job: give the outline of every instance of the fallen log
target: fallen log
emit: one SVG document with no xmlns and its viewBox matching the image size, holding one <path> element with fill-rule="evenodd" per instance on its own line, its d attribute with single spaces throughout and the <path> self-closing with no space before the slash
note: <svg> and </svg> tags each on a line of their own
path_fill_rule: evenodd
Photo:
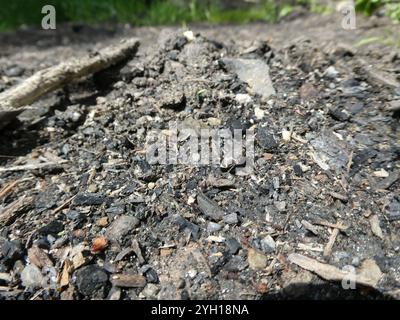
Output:
<svg viewBox="0 0 400 320">
<path fill-rule="evenodd" d="M 38 72 L 21 83 L 0 94 L 0 129 L 6 125 L 25 109 L 24 107 L 31 104 L 44 95 L 48 93 L 64 86 L 72 81 L 98 72 L 128 60 L 132 58 L 136 53 L 140 43 L 138 39 L 132 38 L 123 41 L 115 46 L 115 44 L 101 50 L 95 55 L 79 59 L 73 59 L 45 69 Z"/>
</svg>

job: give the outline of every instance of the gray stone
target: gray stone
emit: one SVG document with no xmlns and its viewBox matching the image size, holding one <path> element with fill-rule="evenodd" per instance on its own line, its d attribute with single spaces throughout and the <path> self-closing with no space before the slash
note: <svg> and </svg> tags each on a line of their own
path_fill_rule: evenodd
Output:
<svg viewBox="0 0 400 320">
<path fill-rule="evenodd" d="M 223 218 L 224 222 L 228 224 L 237 224 L 238 222 L 238 217 L 236 213 L 230 213 L 232 214 L 225 215 Z"/>
<path fill-rule="evenodd" d="M 147 298 L 150 299 L 156 299 L 158 292 L 159 294 L 160 289 L 161 288 L 157 285 L 150 283 L 146 285 L 146 286 L 141 293 Z"/>
<path fill-rule="evenodd" d="M 259 59 L 234 59 L 226 58 L 221 60 L 223 64 L 227 70 L 236 73 L 240 80 L 246 82 L 249 86 L 255 93 L 260 95 L 266 98 L 276 93 L 269 75 L 269 66 Z"/>
<path fill-rule="evenodd" d="M 44 283 L 44 278 L 39 268 L 34 265 L 29 265 L 24 268 L 24 269 L 21 274 L 21 278 L 22 284 L 24 287 L 31 288 L 33 289 L 42 287 Z"/>
<path fill-rule="evenodd" d="M 214 222 L 209 222 L 207 226 L 207 231 L 211 233 L 211 232 L 215 232 L 218 231 L 223 227 L 219 224 Z"/>
<path fill-rule="evenodd" d="M 105 235 L 109 240 L 120 241 L 133 230 L 133 229 L 139 225 L 140 221 L 135 217 L 130 216 L 126 215 L 122 215 L 112 222 L 112 223 L 108 228 Z"/>
<path fill-rule="evenodd" d="M 267 236 L 263 238 L 260 242 L 262 251 L 266 253 L 274 253 L 276 249 L 276 244 L 274 240 L 271 236 L 267 235 Z"/>
</svg>

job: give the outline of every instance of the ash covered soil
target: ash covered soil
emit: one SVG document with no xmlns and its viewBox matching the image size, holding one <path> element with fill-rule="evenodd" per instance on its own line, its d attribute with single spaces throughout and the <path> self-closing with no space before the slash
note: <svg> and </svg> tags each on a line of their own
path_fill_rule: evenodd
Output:
<svg viewBox="0 0 400 320">
<path fill-rule="evenodd" d="M 359 40 L 397 31 L 386 19 L 360 20 L 357 30 L 342 30 L 336 17 L 308 16 L 274 25 L 258 24 L 239 26 L 192 26 L 193 36 L 177 28 L 90 27 L 83 25 L 64 25 L 53 31 L 24 30 L 0 36 L 0 90 L 6 90 L 37 71 L 75 56 L 84 56 L 128 36 L 141 39 L 140 51 L 129 63 L 66 86 L 42 99 L 0 133 L 0 298 L 5 299 L 266 299 L 318 298 L 398 299 L 400 295 L 400 233 L 399 161 L 400 57 L 398 49 L 378 44 L 355 46 Z M 254 171 L 243 176 L 243 164 L 203 166 L 149 164 L 146 160 L 148 134 L 154 129 L 169 136 L 171 120 L 196 131 L 205 128 L 252 129 L 255 133 Z M 341 282 L 344 270 L 353 270 L 361 279 L 354 290 L 344 290 Z"/>
</svg>

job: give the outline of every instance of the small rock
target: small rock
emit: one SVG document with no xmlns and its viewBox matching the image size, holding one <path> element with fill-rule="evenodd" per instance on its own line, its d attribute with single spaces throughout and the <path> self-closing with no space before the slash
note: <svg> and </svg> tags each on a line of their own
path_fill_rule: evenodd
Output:
<svg viewBox="0 0 400 320">
<path fill-rule="evenodd" d="M 266 268 L 267 264 L 267 257 L 263 254 L 262 254 L 251 248 L 248 251 L 248 260 L 249 266 L 253 269 L 260 270 Z"/>
<path fill-rule="evenodd" d="M 221 230 L 222 226 L 220 224 L 213 222 L 209 222 L 207 226 L 207 231 L 211 233 L 214 232 Z"/>
<path fill-rule="evenodd" d="M 302 100 L 306 101 L 314 99 L 318 96 L 318 91 L 312 84 L 306 83 L 300 87 L 299 92 L 300 96 Z"/>
<path fill-rule="evenodd" d="M 400 220 L 400 202 L 393 200 L 390 204 L 388 209 L 389 215 L 389 220 L 391 221 L 395 221 Z"/>
<path fill-rule="evenodd" d="M 190 42 L 195 40 L 195 37 L 193 31 L 189 30 L 187 32 L 186 30 L 183 34 L 184 36 L 187 40 L 188 41 Z"/>
<path fill-rule="evenodd" d="M 338 108 L 333 108 L 329 109 L 329 114 L 330 114 L 332 118 L 338 121 L 345 121 L 349 120 L 350 116 L 346 111 L 346 110 Z"/>
<path fill-rule="evenodd" d="M 374 174 L 374 176 L 383 178 L 387 178 L 389 175 L 389 173 L 385 170 L 382 168 L 380 170 L 376 171 L 372 174 Z"/>
<path fill-rule="evenodd" d="M 27 288 L 31 288 L 33 289 L 42 287 L 45 281 L 43 276 L 39 268 L 34 265 L 29 265 L 24 268 L 24 269 L 21 274 L 21 277 L 22 285 Z"/>
<path fill-rule="evenodd" d="M 93 296 L 104 297 L 108 281 L 108 275 L 103 269 L 96 265 L 90 265 L 80 269 L 75 272 L 76 280 L 76 285 L 79 292 L 83 295 L 88 297 Z"/>
<path fill-rule="evenodd" d="M 230 238 L 226 240 L 226 244 L 228 248 L 230 253 L 233 255 L 237 253 L 241 247 L 240 243 L 234 238 Z"/>
<path fill-rule="evenodd" d="M 286 202 L 284 201 L 275 201 L 274 204 L 276 208 L 277 208 L 279 212 L 284 212 L 286 209 Z"/>
<path fill-rule="evenodd" d="M 303 172 L 302 168 L 299 164 L 295 164 L 293 167 L 294 172 L 296 176 L 302 177 L 303 176 Z"/>
<path fill-rule="evenodd" d="M 109 217 L 106 216 L 102 217 L 98 220 L 96 221 L 96 225 L 100 227 L 105 227 L 107 226 L 109 222 L 108 223 L 108 218 Z"/>
<path fill-rule="evenodd" d="M 288 142 L 292 139 L 291 138 L 292 132 L 291 132 L 287 130 L 282 130 L 282 137 L 283 141 Z"/>
<path fill-rule="evenodd" d="M 157 295 L 158 294 L 160 290 L 159 286 L 158 286 L 154 284 L 150 283 L 146 285 L 146 286 L 141 293 L 146 297 L 146 298 L 155 300 Z"/>
<path fill-rule="evenodd" d="M 93 193 L 94 193 L 98 190 L 97 185 L 92 183 L 92 185 L 91 183 L 88 187 L 88 192 Z"/>
<path fill-rule="evenodd" d="M 254 112 L 256 119 L 260 120 L 264 118 L 265 114 L 265 111 L 258 107 L 255 107 L 254 110 Z"/>
<path fill-rule="evenodd" d="M 276 244 L 273 238 L 269 235 L 265 236 L 260 242 L 262 251 L 268 254 L 273 253 L 275 252 L 276 248 Z"/>
<path fill-rule="evenodd" d="M 202 193 L 199 193 L 197 197 L 197 201 L 199 208 L 202 212 L 203 214 L 212 219 L 216 221 L 218 221 L 222 219 L 224 215 L 224 211 L 222 210 L 216 202 L 210 199 Z"/>
<path fill-rule="evenodd" d="M 140 221 L 135 217 L 126 215 L 122 215 L 112 222 L 110 226 L 107 229 L 105 236 L 110 240 L 118 241 L 119 242 L 123 240 L 123 238 L 131 232 L 139 225 Z"/>
<path fill-rule="evenodd" d="M 259 59 L 230 59 L 226 58 L 221 60 L 222 63 L 226 69 L 232 72 L 236 73 L 240 80 L 247 83 L 252 90 L 256 93 L 266 98 L 276 93 L 271 81 L 269 73 L 269 66 Z"/>
<path fill-rule="evenodd" d="M 198 239 L 199 237 L 199 230 L 200 230 L 199 226 L 176 214 L 175 221 L 179 226 L 180 230 L 183 231 L 187 230 L 192 235 L 193 239 Z"/>
<path fill-rule="evenodd" d="M 257 136 L 257 140 L 260 146 L 266 151 L 271 151 L 277 148 L 279 144 L 275 138 L 274 134 L 269 130 L 266 128 L 260 128 L 258 131 Z"/>
<path fill-rule="evenodd" d="M 230 213 L 232 214 L 225 215 L 223 218 L 224 222 L 228 224 L 237 224 L 238 222 L 238 217 L 236 213 Z"/>
<path fill-rule="evenodd" d="M 246 105 L 252 102 L 252 97 L 251 99 L 250 95 L 246 94 L 240 94 L 240 93 L 235 95 L 235 99 L 238 103 L 242 105 Z"/>
<path fill-rule="evenodd" d="M 159 104 L 161 108 L 180 109 L 184 107 L 186 103 L 186 98 L 185 94 L 181 91 L 177 90 L 170 90 L 172 91 L 163 92 L 163 93 L 160 97 Z"/>
<path fill-rule="evenodd" d="M 25 70 L 21 67 L 17 66 L 12 66 L 4 71 L 4 74 L 9 77 L 18 77 L 22 76 Z"/>
<path fill-rule="evenodd" d="M 3 238 L 0 237 L 0 262 L 1 262 L 8 268 L 12 268 L 14 264 L 18 259 L 22 257 L 23 253 L 21 243 L 18 241 L 8 241 L 7 239 Z"/>
<path fill-rule="evenodd" d="M 338 78 L 336 77 L 340 74 L 339 73 L 333 66 L 328 67 L 325 71 L 324 74 L 327 78 L 333 79 Z"/>
<path fill-rule="evenodd" d="M 238 272 L 242 271 L 247 268 L 249 264 L 248 263 L 243 257 L 235 255 L 225 264 L 224 269 L 225 270 L 229 272 Z"/>
<path fill-rule="evenodd" d="M 382 230 L 380 226 L 380 221 L 378 216 L 377 215 L 373 215 L 369 217 L 370 227 L 371 225 L 371 230 L 373 234 L 381 239 L 383 239 L 383 234 Z"/>
<path fill-rule="evenodd" d="M 159 278 L 157 272 L 149 265 L 145 265 L 140 268 L 140 272 L 145 276 L 148 283 L 159 283 Z"/>
</svg>

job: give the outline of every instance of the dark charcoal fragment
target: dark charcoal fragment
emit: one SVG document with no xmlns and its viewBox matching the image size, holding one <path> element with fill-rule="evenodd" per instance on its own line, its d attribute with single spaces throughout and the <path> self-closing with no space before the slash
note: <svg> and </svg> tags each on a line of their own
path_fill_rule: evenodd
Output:
<svg viewBox="0 0 400 320">
<path fill-rule="evenodd" d="M 329 110 L 329 114 L 330 114 L 332 118 L 338 121 L 345 121 L 349 120 L 350 116 L 343 110 L 339 108 L 333 108 Z"/>
<path fill-rule="evenodd" d="M 8 268 L 12 268 L 16 260 L 17 260 L 23 256 L 23 250 L 22 246 L 20 242 L 15 240 L 11 241 L 8 241 L 8 240 L 4 238 L 0 238 L 0 264 L 3 264 L 8 270 Z"/>
<path fill-rule="evenodd" d="M 107 285 L 108 281 L 108 275 L 103 269 L 96 265 L 90 265 L 80 269 L 75 272 L 76 280 L 76 285 L 79 292 L 83 295 L 87 297 L 95 296 L 94 297 L 104 298 Z"/>
<path fill-rule="evenodd" d="M 74 206 L 84 206 L 99 205 L 103 204 L 106 200 L 106 196 L 102 194 L 96 193 L 78 193 L 73 202 Z"/>
<path fill-rule="evenodd" d="M 190 232 L 192 236 L 195 240 L 199 238 L 199 233 L 200 227 L 195 224 L 189 221 L 181 216 L 177 215 L 175 218 L 175 222 L 179 225 L 180 231 L 184 231 L 186 230 Z"/>
<path fill-rule="evenodd" d="M 224 215 L 224 211 L 220 208 L 216 202 L 210 199 L 202 193 L 199 193 L 197 197 L 197 202 L 199 207 L 203 214 L 212 219 L 216 221 L 218 221 L 222 219 Z"/>
<path fill-rule="evenodd" d="M 55 236 L 59 233 L 64 230 L 64 226 L 63 223 L 57 220 L 54 220 L 52 221 L 38 230 L 38 233 L 44 235 L 50 235 L 48 234 Z"/>
<path fill-rule="evenodd" d="M 230 253 L 233 255 L 237 253 L 241 247 L 240 243 L 234 238 L 230 238 L 226 240 L 226 244 L 228 248 Z"/>
<path fill-rule="evenodd" d="M 295 164 L 293 167 L 294 172 L 296 176 L 302 177 L 303 176 L 303 172 L 301 166 L 299 164 Z"/>
<path fill-rule="evenodd" d="M 234 256 L 225 264 L 224 269 L 225 270 L 229 272 L 238 272 L 242 271 L 248 267 L 248 263 L 243 257 L 239 256 Z"/>
<path fill-rule="evenodd" d="M 229 252 L 228 251 L 224 251 L 223 253 L 222 251 L 222 255 L 210 255 L 208 258 L 208 263 L 210 267 L 211 274 L 214 275 L 218 274 L 219 272 L 229 260 L 231 256 Z"/>
<path fill-rule="evenodd" d="M 395 221 L 400 220 L 400 202 L 395 200 L 393 200 L 389 206 L 388 210 L 389 214 L 389 220 L 391 221 Z"/>
<path fill-rule="evenodd" d="M 275 138 L 273 133 L 269 130 L 266 128 L 260 128 L 257 133 L 257 140 L 260 146 L 266 151 L 271 151 L 277 148 L 279 144 Z"/>
<path fill-rule="evenodd" d="M 148 283 L 159 283 L 159 278 L 157 272 L 149 265 L 145 265 L 140 268 L 141 273 L 145 276 Z"/>
</svg>

